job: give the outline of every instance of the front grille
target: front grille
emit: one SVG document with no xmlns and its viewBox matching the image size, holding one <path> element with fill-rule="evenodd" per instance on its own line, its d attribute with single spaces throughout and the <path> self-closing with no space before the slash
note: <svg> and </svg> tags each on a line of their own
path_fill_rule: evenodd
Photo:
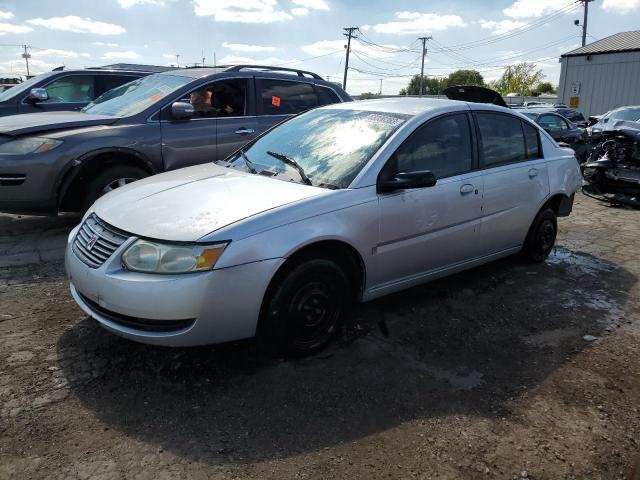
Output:
<svg viewBox="0 0 640 480">
<path fill-rule="evenodd" d="M 0 186 L 15 186 L 20 185 L 26 181 L 26 175 L 22 174 L 0 174 Z"/>
<path fill-rule="evenodd" d="M 73 243 L 73 251 L 84 263 L 93 268 L 97 268 L 103 264 L 109 259 L 116 249 L 122 245 L 129 237 L 125 232 L 120 231 L 104 222 L 92 213 L 83 223 L 77 233 Z"/>
<path fill-rule="evenodd" d="M 148 332 L 169 333 L 187 329 L 195 323 L 195 319 L 163 320 L 156 320 L 146 319 L 124 315 L 105 309 L 79 292 L 78 293 L 82 300 L 94 311 L 112 322 L 122 326 Z"/>
</svg>

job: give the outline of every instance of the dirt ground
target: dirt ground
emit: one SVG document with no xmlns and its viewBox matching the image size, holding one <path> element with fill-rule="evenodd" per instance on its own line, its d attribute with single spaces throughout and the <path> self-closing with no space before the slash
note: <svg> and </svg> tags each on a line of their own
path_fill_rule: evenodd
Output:
<svg viewBox="0 0 640 480">
<path fill-rule="evenodd" d="M 260 350 L 253 341 L 198 349 L 167 349 L 136 344 L 107 333 L 84 315 L 71 300 L 61 261 L 65 236 L 78 217 L 49 219 L 0 215 L 0 478 L 95 479 L 326 479 L 416 478 L 421 479 L 606 479 L 629 478 L 640 450 L 640 211 L 611 208 L 581 196 L 570 218 L 561 219 L 558 247 L 545 264 L 530 266 L 511 258 L 357 307 L 337 343 L 318 356 L 297 361 L 278 360 Z M 379 322 L 387 322 L 388 336 L 384 335 Z"/>
</svg>

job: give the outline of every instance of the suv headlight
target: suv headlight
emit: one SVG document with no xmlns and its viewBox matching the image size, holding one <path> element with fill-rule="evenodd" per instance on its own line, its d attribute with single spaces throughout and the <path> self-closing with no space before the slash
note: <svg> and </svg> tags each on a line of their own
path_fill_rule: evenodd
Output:
<svg viewBox="0 0 640 480">
<path fill-rule="evenodd" d="M 25 137 L 9 141 L 3 144 L 0 144 L 0 154 L 5 155 L 21 155 L 33 153 L 43 153 L 51 150 L 57 147 L 63 143 L 62 141 L 43 137 Z"/>
<path fill-rule="evenodd" d="M 210 245 L 193 245 L 165 244 L 142 240 L 137 240 L 123 253 L 122 260 L 126 268 L 133 271 L 148 273 L 173 274 L 179 274 L 210 270 L 212 269 L 226 247 L 229 243 L 221 243 Z"/>
</svg>

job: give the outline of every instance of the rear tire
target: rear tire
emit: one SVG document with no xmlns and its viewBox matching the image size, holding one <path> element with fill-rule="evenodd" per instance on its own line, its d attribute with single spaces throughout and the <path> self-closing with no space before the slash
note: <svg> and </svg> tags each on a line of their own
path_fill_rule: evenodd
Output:
<svg viewBox="0 0 640 480">
<path fill-rule="evenodd" d="M 550 208 L 545 208 L 539 212 L 531 226 L 527 236 L 521 253 L 526 260 L 535 263 L 543 262 L 548 256 L 554 247 L 557 234 L 557 217 L 555 211 Z"/>
<path fill-rule="evenodd" d="M 324 348 L 332 339 L 339 329 L 352 300 L 351 287 L 348 277 L 334 261 L 319 258 L 301 261 L 292 265 L 275 279 L 273 287 L 269 288 L 265 299 L 261 324 L 261 335 L 272 345 L 285 355 L 298 357 L 313 354 Z"/>
<path fill-rule="evenodd" d="M 135 181 L 146 177 L 149 175 L 146 171 L 138 167 L 123 165 L 116 165 L 100 172 L 93 178 L 89 182 L 85 190 L 81 206 L 84 213 L 97 199 L 108 192 Z"/>
</svg>

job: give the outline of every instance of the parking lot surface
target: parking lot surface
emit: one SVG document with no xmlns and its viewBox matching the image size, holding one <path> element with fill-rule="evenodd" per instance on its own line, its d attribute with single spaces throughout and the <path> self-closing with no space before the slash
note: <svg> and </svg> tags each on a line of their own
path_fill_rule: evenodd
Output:
<svg viewBox="0 0 640 480">
<path fill-rule="evenodd" d="M 558 246 L 544 265 L 526 265 L 514 257 L 356 307 L 338 341 L 316 357 L 294 361 L 275 358 L 252 341 L 204 348 L 170 349 L 136 344 L 103 331 L 77 308 L 70 297 L 62 263 L 65 236 L 78 217 L 41 218 L 0 215 L 0 478 L 64 479 L 287 478 L 458 478 L 605 479 L 628 478 L 640 448 L 640 211 L 612 208 L 580 195 L 571 217 L 561 219 Z"/>
</svg>

